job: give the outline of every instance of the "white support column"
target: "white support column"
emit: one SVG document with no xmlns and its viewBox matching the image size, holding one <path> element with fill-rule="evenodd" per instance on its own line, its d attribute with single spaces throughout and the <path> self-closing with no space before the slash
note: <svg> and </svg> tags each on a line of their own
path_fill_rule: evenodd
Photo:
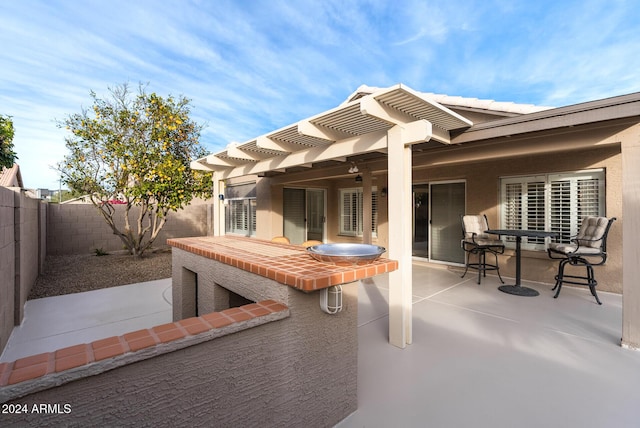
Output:
<svg viewBox="0 0 640 428">
<path fill-rule="evenodd" d="M 225 211 L 224 200 L 219 199 L 219 195 L 224 195 L 224 182 L 219 179 L 219 173 L 215 172 L 213 174 L 213 196 L 214 200 L 213 205 L 213 223 L 214 227 L 213 234 L 215 236 L 221 236 L 225 234 Z"/>
<path fill-rule="evenodd" d="M 363 182 L 362 180 L 363 188 L 363 243 L 368 244 L 372 244 L 372 177 L 370 169 L 366 169 L 362 172 Z"/>
<path fill-rule="evenodd" d="M 640 235 L 640 197 L 640 153 L 640 139 L 636 136 L 624 139 L 621 146 L 622 166 L 622 193 L 623 219 L 622 223 L 623 249 L 623 287 L 622 294 L 623 298 L 622 305 L 622 347 L 640 350 L 640 291 L 637 280 L 640 276 L 640 245 L 637 239 Z"/>
<path fill-rule="evenodd" d="M 393 345 L 403 348 L 412 343 L 412 239 L 411 235 L 412 227 L 412 168 L 411 145 L 418 142 L 428 141 L 431 137 L 432 130 L 431 123 L 421 120 L 403 125 L 396 125 L 388 131 L 388 175 L 389 233 L 389 258 L 399 262 L 399 270 L 389 273 L 389 342 Z"/>
</svg>

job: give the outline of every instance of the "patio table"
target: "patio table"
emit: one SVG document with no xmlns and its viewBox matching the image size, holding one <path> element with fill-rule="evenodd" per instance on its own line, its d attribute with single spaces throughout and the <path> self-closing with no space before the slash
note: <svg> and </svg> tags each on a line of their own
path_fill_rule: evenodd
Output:
<svg viewBox="0 0 640 428">
<path fill-rule="evenodd" d="M 537 290 L 530 288 L 521 286 L 521 242 L 523 236 L 540 238 L 558 236 L 557 232 L 534 230 L 504 229 L 492 229 L 484 232 L 497 235 L 514 236 L 516 239 L 516 273 L 515 284 L 511 285 L 505 285 L 498 287 L 499 290 L 506 293 L 521 296 L 537 296 L 540 294 Z"/>
</svg>

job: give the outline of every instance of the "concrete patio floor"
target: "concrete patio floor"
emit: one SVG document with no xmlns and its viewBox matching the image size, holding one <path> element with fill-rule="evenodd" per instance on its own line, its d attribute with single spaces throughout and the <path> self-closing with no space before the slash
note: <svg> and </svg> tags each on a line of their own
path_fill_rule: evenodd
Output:
<svg viewBox="0 0 640 428">
<path fill-rule="evenodd" d="M 603 306 L 597 305 L 587 289 L 564 287 L 559 298 L 555 300 L 548 284 L 524 284 L 540 291 L 538 297 L 519 297 L 497 291 L 498 279 L 490 275 L 478 286 L 473 271 L 461 280 L 458 269 L 415 263 L 413 273 L 413 343 L 403 350 L 388 344 L 388 276 L 384 274 L 359 285 L 359 314 L 358 410 L 338 424 L 338 428 L 355 427 L 635 427 L 640 426 L 640 352 L 623 349 L 620 345 L 622 318 L 621 295 L 599 292 Z M 30 301 L 25 309 L 25 322 L 15 329 L 0 362 L 165 323 L 171 321 L 171 279 Z"/>
<path fill-rule="evenodd" d="M 171 278 L 160 280 L 46 298 L 28 300 L 24 308 L 25 314 L 22 324 L 14 328 L 6 346 L 0 357 L 0 362 L 12 361 L 23 357 L 51 351 L 116 335 L 120 335 L 144 328 L 148 328 L 172 321 L 172 311 Z"/>
<path fill-rule="evenodd" d="M 415 262 L 413 272 L 413 343 L 404 350 L 388 345 L 388 283 L 386 277 L 376 277 L 368 284 L 361 285 L 359 296 L 359 321 L 358 410 L 339 424 L 339 428 L 354 427 L 633 427 L 640 426 L 640 352 L 620 348 L 622 318 L 621 295 L 599 292 L 603 306 L 597 305 L 587 288 L 564 287 L 558 299 L 554 299 L 549 285 L 524 283 L 540 292 L 538 297 L 519 297 L 500 292 L 498 277 L 486 277 L 479 286 L 473 271 L 461 280 L 459 271 L 442 267 L 427 267 Z"/>
</svg>

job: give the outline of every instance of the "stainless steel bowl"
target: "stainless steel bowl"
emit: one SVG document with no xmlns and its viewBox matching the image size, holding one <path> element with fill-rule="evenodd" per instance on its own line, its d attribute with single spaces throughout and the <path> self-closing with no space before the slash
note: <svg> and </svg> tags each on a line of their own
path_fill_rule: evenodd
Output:
<svg viewBox="0 0 640 428">
<path fill-rule="evenodd" d="M 369 264 L 378 259 L 386 250 L 384 247 L 366 244 L 337 243 L 333 244 L 324 244 L 312 246 L 307 248 L 307 252 L 315 259 L 322 262 L 342 266 L 356 266 Z"/>
</svg>

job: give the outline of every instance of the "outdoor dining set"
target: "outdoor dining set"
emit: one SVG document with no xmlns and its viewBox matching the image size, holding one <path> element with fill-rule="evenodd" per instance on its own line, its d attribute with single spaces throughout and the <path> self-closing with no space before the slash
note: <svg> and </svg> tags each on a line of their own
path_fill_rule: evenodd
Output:
<svg viewBox="0 0 640 428">
<path fill-rule="evenodd" d="M 615 217 L 584 216 L 577 235 L 570 237 L 569 242 L 560 242 L 558 232 L 542 230 L 510 229 L 490 229 L 486 215 L 463 215 L 461 218 L 463 237 L 461 244 L 465 252 L 465 270 L 462 276 L 463 278 L 470 268 L 478 271 L 478 285 L 487 271 L 496 271 L 500 282 L 504 284 L 499 268 L 498 256 L 505 253 L 505 244 L 502 240 L 503 236 L 515 238 L 515 284 L 498 286 L 500 291 L 519 296 L 539 296 L 537 289 L 521 286 L 521 247 L 523 237 L 532 238 L 543 238 L 551 237 L 555 242 L 548 243 L 547 252 L 550 259 L 559 260 L 557 273 L 554 278 L 555 284 L 553 288 L 556 292 L 554 298 L 558 297 L 563 284 L 582 285 L 588 287 L 598 304 L 602 304 L 596 292 L 597 283 L 593 267 L 603 265 L 607 258 L 607 236 Z M 567 265 L 585 269 L 583 276 L 564 273 Z M 487 254 L 494 258 L 486 262 Z M 468 257 L 474 254 L 474 258 Z"/>
</svg>

